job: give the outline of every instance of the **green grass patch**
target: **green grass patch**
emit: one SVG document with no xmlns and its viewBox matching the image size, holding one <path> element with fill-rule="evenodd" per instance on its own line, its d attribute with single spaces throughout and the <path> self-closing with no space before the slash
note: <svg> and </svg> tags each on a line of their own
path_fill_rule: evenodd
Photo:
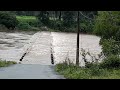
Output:
<svg viewBox="0 0 120 90">
<path fill-rule="evenodd" d="M 24 21 L 30 20 L 34 20 L 38 19 L 34 16 L 16 16 L 17 19 L 21 21 L 21 20 Z"/>
<path fill-rule="evenodd" d="M 14 64 L 18 64 L 14 61 L 4 61 L 0 60 L 0 67 L 6 67 Z"/>
<path fill-rule="evenodd" d="M 16 16 L 16 17 L 20 24 L 21 23 L 28 23 L 30 25 L 34 25 L 38 23 L 38 19 L 34 16 Z"/>
<path fill-rule="evenodd" d="M 78 67 L 74 65 L 68 65 L 64 63 L 60 63 L 62 64 L 57 64 L 55 70 L 61 74 L 64 75 L 65 78 L 70 79 L 120 79 L 120 69 L 116 69 L 114 68 L 110 69 L 104 68 L 98 68 L 96 67 L 92 68 L 88 68 Z"/>
<path fill-rule="evenodd" d="M 39 31 L 41 29 L 39 27 L 42 25 L 40 21 L 39 23 L 39 20 L 34 16 L 16 16 L 16 17 L 19 22 L 18 26 L 17 24 L 17 29 L 22 30 L 28 30 Z"/>
</svg>

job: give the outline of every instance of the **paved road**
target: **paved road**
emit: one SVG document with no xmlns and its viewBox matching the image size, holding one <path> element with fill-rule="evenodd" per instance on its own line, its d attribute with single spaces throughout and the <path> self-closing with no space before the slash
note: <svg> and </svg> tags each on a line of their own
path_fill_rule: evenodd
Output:
<svg viewBox="0 0 120 90">
<path fill-rule="evenodd" d="M 65 78 L 54 71 L 54 66 L 48 65 L 31 64 L 16 64 L 18 65 L 14 65 L 7 67 L 0 68 L 0 79 L 63 79 Z"/>
</svg>

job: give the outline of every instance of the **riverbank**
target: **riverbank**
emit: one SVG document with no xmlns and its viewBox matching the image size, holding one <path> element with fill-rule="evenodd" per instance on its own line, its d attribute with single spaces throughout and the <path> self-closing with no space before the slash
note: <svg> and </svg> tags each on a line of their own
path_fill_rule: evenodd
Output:
<svg viewBox="0 0 120 90">
<path fill-rule="evenodd" d="M 99 67 L 87 68 L 79 67 L 72 65 L 68 65 L 64 63 L 60 63 L 62 64 L 57 64 L 55 69 L 59 74 L 64 75 L 65 78 L 68 79 L 120 79 L 120 69 L 118 68 L 110 68 L 112 69 L 104 68 L 97 68 Z"/>
</svg>

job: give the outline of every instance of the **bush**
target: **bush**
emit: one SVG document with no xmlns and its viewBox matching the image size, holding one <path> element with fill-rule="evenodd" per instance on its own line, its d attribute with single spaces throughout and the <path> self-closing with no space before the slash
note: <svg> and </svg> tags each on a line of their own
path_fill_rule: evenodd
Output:
<svg viewBox="0 0 120 90">
<path fill-rule="evenodd" d="M 80 26 L 81 30 L 80 31 L 84 33 L 93 33 L 93 30 L 94 22 L 89 22 L 91 21 L 84 20 L 84 22 L 83 20 L 81 24 L 80 22 Z"/>
<path fill-rule="evenodd" d="M 99 67 L 104 68 L 120 68 L 120 57 L 116 55 L 112 55 L 108 57 L 103 60 L 104 61 L 100 63 L 99 66 Z"/>
<path fill-rule="evenodd" d="M 22 30 L 26 29 L 30 29 L 31 27 L 28 23 L 20 22 L 17 27 L 20 29 L 24 29 Z"/>
<path fill-rule="evenodd" d="M 120 29 L 119 29 L 116 34 L 116 36 L 115 40 L 120 41 Z"/>
<path fill-rule="evenodd" d="M 113 39 L 101 39 L 100 43 L 102 46 L 102 50 L 105 56 L 108 56 L 112 54 L 116 55 L 120 54 L 120 42 L 118 42 Z"/>
<path fill-rule="evenodd" d="M 29 24 L 29 25 L 34 27 L 38 27 L 39 25 L 38 26 L 39 22 L 37 21 L 31 21 L 27 23 Z"/>
<path fill-rule="evenodd" d="M 5 25 L 8 29 L 14 29 L 18 24 L 18 20 L 17 20 L 15 15 L 8 12 L 0 12 L 0 24 L 1 24 Z"/>
<path fill-rule="evenodd" d="M 0 30 L 7 30 L 7 27 L 6 29 L 5 25 L 0 24 Z"/>
</svg>

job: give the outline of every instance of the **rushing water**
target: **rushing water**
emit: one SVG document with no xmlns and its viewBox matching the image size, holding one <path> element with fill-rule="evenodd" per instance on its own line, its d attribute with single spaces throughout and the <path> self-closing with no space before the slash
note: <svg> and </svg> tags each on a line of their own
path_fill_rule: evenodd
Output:
<svg viewBox="0 0 120 90">
<path fill-rule="evenodd" d="M 8 32 L 10 31 L 5 32 L 1 31 L 3 32 L 0 32 L 0 59 L 4 60 L 17 61 L 18 63 L 18 61 L 21 56 L 21 51 L 24 49 L 22 49 L 25 44 L 27 44 L 30 38 L 35 32 L 29 32 L 27 33 L 23 31 L 21 33 L 20 31 L 14 32 Z"/>
<path fill-rule="evenodd" d="M 65 60 L 67 58 L 68 58 L 75 63 L 76 55 L 76 48 L 77 34 L 75 33 L 64 33 L 52 32 L 53 40 L 53 44 L 54 52 L 55 62 L 58 63 Z M 80 45 L 79 43 L 80 51 L 81 54 L 81 48 L 85 49 L 86 53 L 87 52 L 89 51 L 92 55 L 96 55 L 95 56 L 101 52 L 101 47 L 99 46 L 99 42 L 100 38 L 96 36 L 92 35 L 82 34 L 80 34 L 80 41 L 79 39 Z M 82 66 L 84 63 L 82 60 L 82 57 L 80 53 L 80 62 Z M 90 57 L 86 57 L 89 58 L 90 60 Z"/>
<path fill-rule="evenodd" d="M 76 44 L 77 34 L 75 33 L 66 33 L 56 32 L 52 32 L 48 34 L 48 32 L 47 31 L 47 36 L 45 33 L 41 32 L 43 36 L 39 37 L 42 38 L 44 37 L 44 39 L 40 39 L 39 47 L 34 48 L 40 52 L 41 49 L 42 55 L 46 51 L 49 49 L 47 48 L 42 47 L 44 46 L 51 47 L 49 43 L 45 43 L 49 41 L 47 40 L 52 40 L 53 53 L 54 57 L 55 63 L 58 63 L 63 61 L 67 58 L 69 57 L 71 61 L 73 61 L 75 64 L 76 52 Z M 6 60 L 19 60 L 22 54 L 21 55 L 21 50 L 22 52 L 24 46 L 28 43 L 30 39 L 35 32 L 4 32 L 0 32 L 0 58 Z M 100 38 L 96 36 L 92 35 L 82 34 L 80 34 L 80 51 L 82 47 L 84 49 L 95 55 L 100 53 L 101 51 L 101 47 L 99 46 L 99 42 Z M 83 64 L 82 57 L 80 54 L 80 60 L 81 64 Z M 40 55 L 38 54 L 36 53 L 36 55 Z M 43 50 L 42 48 L 44 48 L 45 49 Z M 46 63 L 48 62 L 47 60 Z M 46 36 L 44 36 L 45 34 Z M 51 37 L 52 35 L 52 39 Z M 43 40 L 45 41 L 42 41 Z M 43 45 L 40 45 L 41 44 Z"/>
</svg>

